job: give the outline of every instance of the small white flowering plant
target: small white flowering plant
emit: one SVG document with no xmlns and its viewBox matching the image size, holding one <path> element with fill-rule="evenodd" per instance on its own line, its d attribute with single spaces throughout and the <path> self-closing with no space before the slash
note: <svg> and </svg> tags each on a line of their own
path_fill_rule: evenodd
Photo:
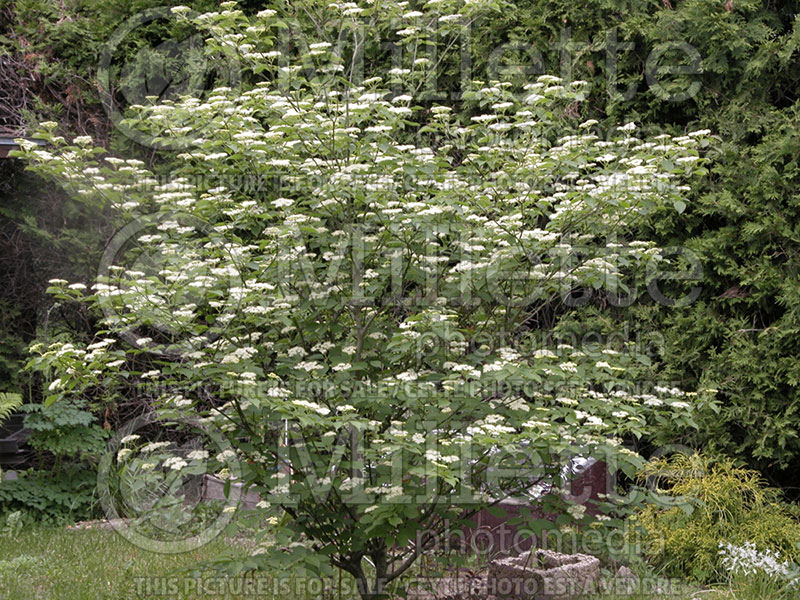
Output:
<svg viewBox="0 0 800 600">
<path fill-rule="evenodd" d="M 720 561 L 724 579 L 744 597 L 781 599 L 795 598 L 800 591 L 800 568 L 790 561 L 782 561 L 780 552 L 767 549 L 759 550 L 753 542 L 746 542 L 741 545 L 724 542 L 719 542 Z"/>
<path fill-rule="evenodd" d="M 641 357 L 625 348 L 540 347 L 534 334 L 541 316 L 578 288 L 629 294 L 633 277 L 653 276 L 666 261 L 654 243 L 634 237 L 638 227 L 653 210 L 683 206 L 687 181 L 702 171 L 700 152 L 709 132 L 641 139 L 632 123 L 602 135 L 593 122 L 580 123 L 569 117 L 586 84 L 544 75 L 521 88 L 497 81 L 469 83 L 462 100 L 473 108 L 462 114 L 453 105 L 422 98 L 434 65 L 416 60 L 433 32 L 448 34 L 489 5 L 459 0 L 440 0 L 412 10 L 407 2 L 311 4 L 320 39 L 277 51 L 282 22 L 271 9 L 250 17 L 226 1 L 221 11 L 198 16 L 194 22 L 239 57 L 258 81 L 243 93 L 220 87 L 210 96 L 143 106 L 129 123 L 165 140 L 203 130 L 185 151 L 171 158 L 170 181 L 160 181 L 142 161 L 109 157 L 84 142 L 70 144 L 43 130 L 51 145 L 47 151 L 22 145 L 33 166 L 83 195 L 103 197 L 126 218 L 150 230 L 136 238 L 137 247 L 106 268 L 89 291 L 55 283 L 52 291 L 64 300 L 83 302 L 102 316 L 108 348 L 62 352 L 55 402 L 87 383 L 131 377 L 165 390 L 158 405 L 165 415 L 197 414 L 228 433 L 242 462 L 241 480 L 289 516 L 274 548 L 306 554 L 308 564 L 328 563 L 353 575 L 363 598 L 378 597 L 424 553 L 433 549 L 480 510 L 513 495 L 554 509 L 564 496 L 563 460 L 578 453 L 633 475 L 642 459 L 623 445 L 623 437 L 642 435 L 659 418 L 691 426 L 694 398 L 675 388 L 635 391 L 631 378 Z M 357 51 L 377 31 L 390 31 L 407 49 L 408 64 L 372 77 L 359 77 Z M 142 251 L 171 258 L 150 270 L 125 266 Z M 122 360 L 149 355 L 155 367 L 144 371 L 120 370 Z M 271 552 L 259 552 L 250 562 L 268 568 Z M 591 521 L 585 510 L 571 509 L 574 521 Z M 242 189 L 241 179 L 262 184 Z"/>
</svg>

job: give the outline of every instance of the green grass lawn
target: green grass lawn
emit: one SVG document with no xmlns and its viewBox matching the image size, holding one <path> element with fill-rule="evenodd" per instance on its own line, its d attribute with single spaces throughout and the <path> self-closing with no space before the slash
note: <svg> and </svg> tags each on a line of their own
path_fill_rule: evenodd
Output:
<svg viewBox="0 0 800 600">
<path fill-rule="evenodd" d="M 112 531 L 96 530 L 36 529 L 22 532 L 14 537 L 0 537 L 0 599 L 5 600 L 78 600 L 121 599 L 145 597 L 195 598 L 199 596 L 191 590 L 178 594 L 163 593 L 168 582 L 188 579 L 180 571 L 212 558 L 223 551 L 238 551 L 235 547 L 220 538 L 193 552 L 169 555 L 142 550 Z M 137 586 L 145 593 L 138 593 Z M 204 597 L 226 597 L 209 595 Z"/>
<path fill-rule="evenodd" d="M 220 599 L 259 598 L 289 600 L 340 600 L 336 590 L 304 590 L 301 580 L 284 580 L 277 582 L 265 575 L 244 584 L 251 586 L 243 593 L 230 593 L 243 584 L 243 578 L 224 580 L 210 570 L 204 572 L 200 581 L 207 588 L 197 590 L 198 580 L 191 579 L 185 571 L 224 552 L 243 554 L 247 552 L 242 546 L 220 538 L 195 551 L 169 555 L 143 550 L 131 544 L 113 531 L 93 529 L 79 530 L 53 529 L 33 529 L 24 531 L 12 537 L 0 535 L 0 600 L 119 600 L 142 598 L 197 599 Z M 628 600 L 656 600 L 658 596 L 646 595 L 623 596 Z M 688 600 L 691 596 L 663 596 L 671 600 Z M 722 595 L 703 593 L 698 598 L 722 598 Z M 615 600 L 621 597 L 604 595 L 603 600 Z M 351 596 L 343 593 L 342 600 L 350 600 Z M 220 594 L 220 585 L 227 586 Z"/>
</svg>

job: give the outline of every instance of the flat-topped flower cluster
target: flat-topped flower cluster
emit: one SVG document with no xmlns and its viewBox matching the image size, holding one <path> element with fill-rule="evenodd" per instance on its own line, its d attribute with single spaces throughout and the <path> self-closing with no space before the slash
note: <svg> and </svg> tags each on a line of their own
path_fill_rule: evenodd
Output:
<svg viewBox="0 0 800 600">
<path fill-rule="evenodd" d="M 419 529 L 432 531 L 502 495 L 523 494 L 544 480 L 560 490 L 562 469 L 552 467 L 568 452 L 599 456 L 628 469 L 639 459 L 621 443 L 623 436 L 641 435 L 657 417 L 691 423 L 692 404 L 686 394 L 671 387 L 638 394 L 629 389 L 640 358 L 625 347 L 578 351 L 571 347 L 537 348 L 532 335 L 540 316 L 577 288 L 626 294 L 631 280 L 664 260 L 658 248 L 634 234 L 650 213 L 681 204 L 688 180 L 703 169 L 699 154 L 709 132 L 643 139 L 632 123 L 604 133 L 596 121 L 572 121 L 568 107 L 581 100 L 586 84 L 544 75 L 520 89 L 503 82 L 474 82 L 459 108 L 423 99 L 417 94 L 432 66 L 412 59 L 399 72 L 358 80 L 351 68 L 357 61 L 332 38 L 312 41 L 292 55 L 274 51 L 281 21 L 271 9 L 249 18 L 227 1 L 220 12 L 197 16 L 193 21 L 250 65 L 255 81 L 244 91 L 219 86 L 207 96 L 138 107 L 128 124 L 163 138 L 186 142 L 172 162 L 171 181 L 163 182 L 141 161 L 105 156 L 82 138 L 71 144 L 44 127 L 51 149 L 23 148 L 33 164 L 78 193 L 101 197 L 134 223 L 136 250 L 114 257 L 88 291 L 56 280 L 51 291 L 66 300 L 85 302 L 103 314 L 103 340 L 85 349 L 73 344 L 41 348 L 37 360 L 60 373 L 53 395 L 62 398 L 123 376 L 167 388 L 160 405 L 165 414 L 199 413 L 241 442 L 242 478 L 294 517 L 296 529 L 320 544 L 335 564 L 359 576 L 354 555 L 387 556 L 390 547 L 403 548 Z M 449 28 L 478 13 L 481 3 L 433 0 L 417 11 L 404 2 L 331 4 L 319 10 L 337 13 L 321 29 L 368 36 L 369 29 L 348 29 L 344 21 L 369 17 L 413 45 L 422 41 L 426 22 Z M 223 183 L 231 176 L 251 176 L 274 185 L 247 194 Z M 579 521 L 593 517 L 573 510 Z"/>
</svg>

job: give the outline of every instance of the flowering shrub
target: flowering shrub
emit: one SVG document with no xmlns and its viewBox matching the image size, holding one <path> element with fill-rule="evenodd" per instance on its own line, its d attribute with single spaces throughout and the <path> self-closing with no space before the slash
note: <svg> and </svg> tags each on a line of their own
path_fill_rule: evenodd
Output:
<svg viewBox="0 0 800 600">
<path fill-rule="evenodd" d="M 228 433 L 243 461 L 240 478 L 290 516 L 271 553 L 260 549 L 251 562 L 264 568 L 277 553 L 310 550 L 309 564 L 322 558 L 353 575 L 363 597 L 376 597 L 454 527 L 484 507 L 512 495 L 552 505 L 561 497 L 564 455 L 596 456 L 632 475 L 641 459 L 621 444 L 623 436 L 640 435 L 658 418 L 692 425 L 693 396 L 672 388 L 632 392 L 628 374 L 639 358 L 624 348 L 580 351 L 568 346 L 538 348 L 533 335 L 540 311 L 585 287 L 619 295 L 630 292 L 635 277 L 656 277 L 663 258 L 654 244 L 633 238 L 638 224 L 654 209 L 671 205 L 682 211 L 686 179 L 701 171 L 699 153 L 708 132 L 640 139 L 632 122 L 601 138 L 596 122 L 571 122 L 569 107 L 581 100 L 585 84 L 543 75 L 520 90 L 502 82 L 473 82 L 463 97 L 478 113 L 462 118 L 449 105 L 417 99 L 434 65 L 416 59 L 381 76 L 358 80 L 357 49 L 374 32 L 391 31 L 407 49 L 423 48 L 435 27 L 445 36 L 488 4 L 443 0 L 414 11 L 406 3 L 317 5 L 320 41 L 296 43 L 297 54 L 275 50 L 282 23 L 270 9 L 249 18 L 227 1 L 220 12 L 198 16 L 194 22 L 213 33 L 213 48 L 234 52 L 262 81 L 242 93 L 219 87 L 208 97 L 143 106 L 129 125 L 190 145 L 171 161 L 170 180 L 160 182 L 142 161 L 106 157 L 85 138 L 70 143 L 43 130 L 52 148 L 24 147 L 35 169 L 59 179 L 77 193 L 102 196 L 135 224 L 135 246 L 104 265 L 91 291 L 56 281 L 51 291 L 64 300 L 85 302 L 103 315 L 104 342 L 91 348 L 52 346 L 45 352 L 59 376 L 50 401 L 61 401 L 80 385 L 111 386 L 119 377 L 137 379 L 146 390 L 162 390 L 157 406 L 165 417 L 195 414 Z M 153 369 L 131 370 L 133 357 L 150 356 Z M 263 185 L 244 190 L 234 184 L 243 178 Z M 583 511 L 571 511 L 580 523 L 593 519 Z"/>
<path fill-rule="evenodd" d="M 127 505 L 128 512 L 123 516 L 138 517 L 150 514 L 157 504 L 169 504 L 171 509 L 180 500 L 179 493 L 184 482 L 181 475 L 201 475 L 205 473 L 205 462 L 209 453 L 205 450 L 196 450 L 179 453 L 167 451 L 174 444 L 168 441 L 151 442 L 143 444 L 138 448 L 132 445 L 140 438 L 135 434 L 123 437 L 120 441 L 120 448 L 116 453 L 116 462 L 119 466 L 118 470 L 120 494 Z"/>
<path fill-rule="evenodd" d="M 120 517 L 128 519 L 117 524 L 117 531 L 138 546 L 163 552 L 173 552 L 189 550 L 213 538 L 230 520 L 229 514 L 236 510 L 235 500 L 219 508 L 217 519 L 209 521 L 206 506 L 194 504 L 202 491 L 202 476 L 207 473 L 209 450 L 192 448 L 198 441 L 182 446 L 170 440 L 147 441 L 139 434 L 123 435 L 111 443 L 113 452 L 106 455 L 98 476 L 98 490 L 106 516 L 114 522 Z M 226 463 L 226 457 L 221 455 L 217 462 Z"/>
</svg>

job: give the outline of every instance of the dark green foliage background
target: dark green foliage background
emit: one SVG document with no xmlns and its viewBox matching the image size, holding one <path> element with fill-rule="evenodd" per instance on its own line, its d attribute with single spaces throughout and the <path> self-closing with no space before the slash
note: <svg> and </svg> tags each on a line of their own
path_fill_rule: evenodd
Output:
<svg viewBox="0 0 800 600">
<path fill-rule="evenodd" d="M 625 326 L 631 338 L 653 342 L 659 380 L 687 387 L 707 386 L 719 389 L 720 411 L 703 414 L 700 432 L 687 439 L 674 432 L 675 440 L 735 457 L 755 467 L 796 497 L 793 476 L 800 467 L 800 362 L 796 356 L 800 340 L 798 261 L 800 234 L 798 159 L 800 155 L 800 28 L 799 3 L 737 0 L 729 4 L 709 0 L 647 1 L 598 0 L 585 2 L 523 0 L 486 26 L 485 35 L 474 36 L 482 45 L 483 68 L 499 72 L 502 63 L 526 65 L 529 73 L 548 72 L 592 81 L 594 93 L 581 108 L 585 116 L 610 124 L 635 120 L 649 131 L 684 132 L 707 127 L 720 137 L 712 152 L 711 174 L 692 191 L 691 201 L 683 214 L 662 214 L 651 223 L 653 236 L 661 245 L 686 247 L 702 258 L 702 281 L 685 284 L 702 286 L 701 298 L 685 307 L 665 307 L 649 301 L 646 296 L 632 309 L 610 309 L 599 302 L 570 316 L 570 320 L 594 319 L 599 309 L 606 324 L 610 318 L 618 329 Z M 658 71 L 657 65 L 691 65 L 691 58 L 681 51 L 667 51 L 649 72 L 677 93 L 696 86 L 693 97 L 675 102 L 659 96 L 647 80 L 647 58 L 664 43 L 685 41 L 698 51 L 701 60 L 697 74 L 676 75 Z M 521 56 L 519 44 L 527 44 L 540 52 Z M 624 99 L 613 90 L 625 91 L 635 86 L 636 92 Z"/>
</svg>

